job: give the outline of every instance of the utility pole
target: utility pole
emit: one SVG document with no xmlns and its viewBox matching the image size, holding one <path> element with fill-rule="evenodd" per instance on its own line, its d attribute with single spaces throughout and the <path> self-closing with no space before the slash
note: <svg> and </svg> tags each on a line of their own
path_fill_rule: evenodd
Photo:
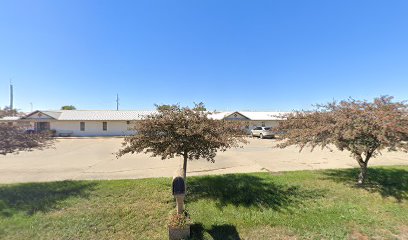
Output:
<svg viewBox="0 0 408 240">
<path fill-rule="evenodd" d="M 117 93 L 117 95 L 116 104 L 117 102 L 116 106 L 117 104 L 116 109 L 118 112 L 119 108 L 119 97 Z"/>
<path fill-rule="evenodd" d="M 14 108 L 13 103 L 13 87 L 11 79 L 10 81 L 10 110 L 13 110 L 13 106 Z"/>
</svg>

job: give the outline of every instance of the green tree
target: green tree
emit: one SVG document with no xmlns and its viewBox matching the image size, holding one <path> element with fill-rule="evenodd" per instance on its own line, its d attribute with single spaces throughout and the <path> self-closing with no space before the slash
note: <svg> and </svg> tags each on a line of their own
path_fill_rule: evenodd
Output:
<svg viewBox="0 0 408 240">
<path fill-rule="evenodd" d="M 10 107 L 9 106 L 5 106 L 2 110 L 0 107 L 0 118 L 2 118 L 8 116 L 16 116 L 18 113 L 19 112 L 15 109 L 10 109 Z"/>
<path fill-rule="evenodd" d="M 360 101 L 352 99 L 339 102 L 334 102 L 323 105 L 318 105 L 314 111 L 300 111 L 288 114 L 284 116 L 285 120 L 281 121 L 275 130 L 283 133 L 284 142 L 277 146 L 283 148 L 292 145 L 296 145 L 300 147 L 300 152 L 305 146 L 310 146 L 312 150 L 316 147 L 326 148 L 332 145 L 342 151 L 346 150 L 350 152 L 352 157 L 357 161 L 361 169 L 358 179 L 358 184 L 363 184 L 366 178 L 368 162 L 373 157 L 377 156 L 381 150 L 395 151 L 400 150 L 408 152 L 408 144 L 405 139 L 408 139 L 408 106 L 403 102 L 394 102 L 392 97 L 384 96 L 374 99 L 374 102 Z"/>
<path fill-rule="evenodd" d="M 198 103 L 193 103 L 195 104 L 195 108 L 194 106 L 193 110 L 198 111 L 207 111 L 207 109 L 204 104 L 203 102 L 199 102 L 201 103 L 196 104 Z"/>
<path fill-rule="evenodd" d="M 165 104 L 161 105 L 155 104 L 156 109 L 159 111 L 175 110 L 179 108 L 180 107 L 176 104 Z"/>
<path fill-rule="evenodd" d="M 61 109 L 62 110 L 76 110 L 76 107 L 72 105 L 64 105 L 66 106 L 62 106 Z"/>
<path fill-rule="evenodd" d="M 173 158 L 179 156 L 183 158 L 183 172 L 184 178 L 186 178 L 187 166 L 187 161 L 190 160 L 203 158 L 209 161 L 214 162 L 217 151 L 224 151 L 232 147 L 238 147 L 242 143 L 246 143 L 245 136 L 242 126 L 237 123 L 220 120 L 215 120 L 208 118 L 208 114 L 202 111 L 198 111 L 193 108 L 185 107 L 181 107 L 178 105 L 165 105 L 165 107 L 161 106 L 157 106 L 157 113 L 151 114 L 137 124 L 135 128 L 136 134 L 125 138 L 122 149 L 118 153 L 118 157 L 128 153 L 149 153 L 153 156 L 159 156 L 163 159 Z"/>
</svg>

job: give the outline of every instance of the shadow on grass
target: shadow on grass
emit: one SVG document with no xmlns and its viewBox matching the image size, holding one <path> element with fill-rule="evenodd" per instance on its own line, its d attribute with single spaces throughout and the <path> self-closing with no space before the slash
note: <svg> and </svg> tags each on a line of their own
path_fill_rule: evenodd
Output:
<svg viewBox="0 0 408 240">
<path fill-rule="evenodd" d="M 357 177 L 360 171 L 357 167 L 356 169 L 347 169 L 329 170 L 324 172 L 326 178 L 339 182 L 345 183 L 354 187 L 362 188 L 370 192 L 376 192 L 380 193 L 384 197 L 394 197 L 397 201 L 408 200 L 408 171 L 403 169 L 393 168 L 369 168 L 366 183 L 362 186 L 357 186 Z"/>
<path fill-rule="evenodd" d="M 193 202 L 202 199 L 208 199 L 215 200 L 218 207 L 222 208 L 224 206 L 229 205 L 249 207 L 270 208 L 276 210 L 290 206 L 295 206 L 302 203 L 304 200 L 323 197 L 325 192 L 324 190 L 304 189 L 298 186 L 292 186 L 277 184 L 273 181 L 273 178 L 264 178 L 252 175 L 242 174 L 232 174 L 230 175 L 208 176 L 191 178 L 187 183 L 187 188 L 189 192 L 187 196 L 187 202 Z"/>
<path fill-rule="evenodd" d="M 46 212 L 56 208 L 59 202 L 72 196 L 83 197 L 87 197 L 90 191 L 94 190 L 95 183 L 75 181 L 63 181 L 59 182 L 39 183 L 33 183 L 17 184 L 0 186 L 0 216 L 11 216 L 16 213 L 21 212 L 28 215 L 32 215 L 36 212 Z"/>
<path fill-rule="evenodd" d="M 210 229 L 206 230 L 201 223 L 196 223 L 191 226 L 191 238 L 189 239 L 196 240 L 200 240 L 204 239 L 204 233 L 206 232 L 215 240 L 239 240 L 241 239 L 237 231 L 235 226 L 227 224 L 221 225 L 212 225 Z"/>
</svg>

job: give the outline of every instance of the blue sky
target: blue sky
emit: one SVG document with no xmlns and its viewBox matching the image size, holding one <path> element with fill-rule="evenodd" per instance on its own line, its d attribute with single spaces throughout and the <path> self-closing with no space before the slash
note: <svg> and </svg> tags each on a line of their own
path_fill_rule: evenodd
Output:
<svg viewBox="0 0 408 240">
<path fill-rule="evenodd" d="M 393 95 L 398 100 L 408 99 L 408 1 L 343 0 L 335 1 L 260 1 L 226 1 L 210 0 L 162 1 L 156 0 L 136 1 L 73 1 L 1 0 L 0 5 L 0 107 L 9 104 L 8 85 L 11 77 L 15 87 L 15 107 L 29 112 L 31 102 L 35 109 L 59 109 L 62 105 L 73 104 L 79 109 L 115 109 L 116 93 L 120 95 L 121 109 L 153 109 L 153 104 L 176 103 L 187 105 L 202 101 L 212 110 L 286 110 L 309 108 L 312 104 L 347 98 L 369 99 L 381 95 Z"/>
</svg>

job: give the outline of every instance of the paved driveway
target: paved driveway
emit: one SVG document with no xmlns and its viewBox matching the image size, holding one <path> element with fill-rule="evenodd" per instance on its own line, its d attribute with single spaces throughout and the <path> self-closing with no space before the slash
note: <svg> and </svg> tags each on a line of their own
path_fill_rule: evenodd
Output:
<svg viewBox="0 0 408 240">
<path fill-rule="evenodd" d="M 86 179 L 116 179 L 162 177 L 171 177 L 180 164 L 180 158 L 163 160 L 143 154 L 128 155 L 117 159 L 114 154 L 121 146 L 122 138 L 77 138 L 75 139 L 58 139 L 54 148 L 29 152 L 25 152 L 15 155 L 0 156 L 0 183 L 50 181 L 71 179 L 75 180 Z M 279 149 L 273 148 L 277 141 L 268 139 L 250 139 L 250 143 L 243 148 L 233 149 L 218 154 L 215 163 L 211 163 L 204 160 L 189 161 L 188 175 L 220 174 L 227 173 L 267 171 L 284 171 L 314 169 L 339 168 L 357 167 L 356 162 L 345 152 L 322 150 L 316 150 L 312 152 L 305 150 L 300 154 L 296 148 Z M 399 165 L 408 164 L 408 154 L 397 152 L 384 152 L 382 156 L 371 160 L 370 165 Z"/>
</svg>

